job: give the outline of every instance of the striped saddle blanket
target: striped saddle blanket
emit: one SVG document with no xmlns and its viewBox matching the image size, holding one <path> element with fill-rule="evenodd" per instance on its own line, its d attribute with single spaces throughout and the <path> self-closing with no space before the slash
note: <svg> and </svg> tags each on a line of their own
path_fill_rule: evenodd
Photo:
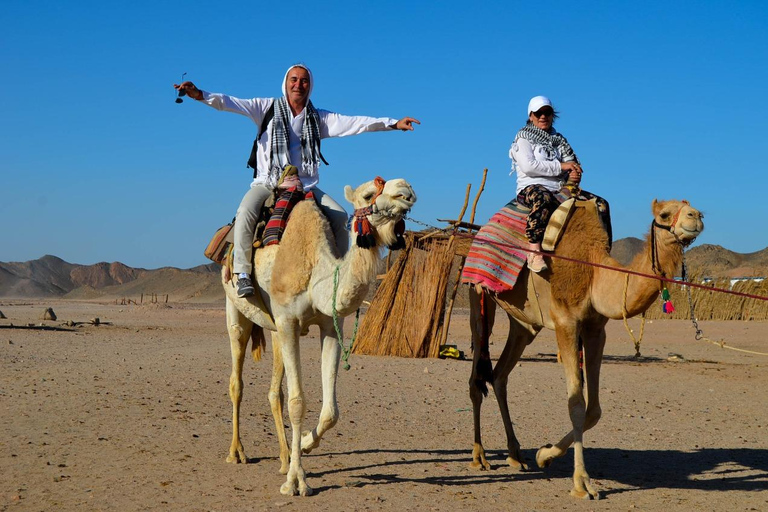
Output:
<svg viewBox="0 0 768 512">
<path fill-rule="evenodd" d="M 526 263 L 528 241 L 525 233 L 527 217 L 531 209 L 521 205 L 514 199 L 491 218 L 488 223 L 478 231 L 468 252 L 461 278 L 461 284 L 478 284 L 491 291 L 497 293 L 513 289 L 521 270 Z M 572 198 L 568 191 L 562 190 L 554 195 L 561 204 L 552 214 L 549 220 L 542 243 L 542 250 L 550 252 L 554 251 L 574 206 L 587 207 L 597 214 L 597 208 L 594 198 L 587 201 L 577 198 Z"/>
<path fill-rule="evenodd" d="M 527 252 L 519 249 L 521 247 L 527 248 L 528 242 L 525 232 L 527 216 L 530 210 L 513 200 L 492 216 L 488 223 L 481 228 L 475 236 L 464 265 L 461 278 L 461 284 L 478 284 L 491 291 L 498 293 L 513 288 L 522 268 L 526 264 Z"/>
<path fill-rule="evenodd" d="M 314 199 L 314 195 L 311 191 L 305 192 L 294 187 L 281 192 L 275 203 L 274 208 L 264 229 L 262 240 L 262 245 L 266 247 L 270 245 L 279 244 L 288 222 L 291 213 L 294 207 L 301 201 L 307 199 Z"/>
</svg>

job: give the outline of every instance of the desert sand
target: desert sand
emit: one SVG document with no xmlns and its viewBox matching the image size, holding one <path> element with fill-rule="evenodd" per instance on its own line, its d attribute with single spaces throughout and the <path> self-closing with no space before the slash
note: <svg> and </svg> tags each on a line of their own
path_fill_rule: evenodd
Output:
<svg viewBox="0 0 768 512">
<path fill-rule="evenodd" d="M 768 357 L 726 350 L 694 338 L 690 321 L 660 319 L 646 324 L 641 360 L 633 359 L 634 350 L 621 322 L 610 322 L 601 386 L 603 420 L 585 435 L 587 469 L 601 492 L 601 501 L 580 501 L 571 497 L 572 451 L 543 471 L 533 462 L 537 447 L 555 442 L 570 429 L 563 373 L 555 358 L 556 346 L 552 332 L 541 333 L 510 376 L 509 395 L 515 429 L 532 470 L 520 473 L 506 465 L 504 431 L 493 395 L 486 399 L 482 412 L 484 440 L 492 471 L 471 470 L 472 418 L 467 383 L 471 366 L 469 360 L 409 359 L 352 355 L 350 371 L 341 371 L 338 385 L 341 419 L 316 450 L 302 459 L 315 495 L 306 498 L 281 496 L 277 440 L 267 398 L 271 366 L 271 349 L 259 364 L 247 360 L 241 431 L 249 465 L 225 464 L 231 436 L 231 407 L 228 395 L 230 359 L 223 304 L 127 306 L 70 301 L 2 301 L 0 326 L 38 324 L 45 307 L 53 307 L 59 320 L 43 322 L 51 327 L 98 317 L 103 325 L 82 324 L 65 331 L 0 328 L 0 510 L 172 510 L 195 511 L 256 510 L 768 510 Z M 705 336 L 745 349 L 768 352 L 768 322 L 701 322 Z M 308 401 L 307 426 L 313 426 L 320 409 L 319 344 L 315 328 L 302 343 L 303 374 Z M 470 355 L 467 311 L 454 312 L 448 341 Z M 491 352 L 495 358 L 503 347 L 506 323 L 502 314 L 492 339 Z M 640 320 L 631 321 L 637 333 Z"/>
</svg>

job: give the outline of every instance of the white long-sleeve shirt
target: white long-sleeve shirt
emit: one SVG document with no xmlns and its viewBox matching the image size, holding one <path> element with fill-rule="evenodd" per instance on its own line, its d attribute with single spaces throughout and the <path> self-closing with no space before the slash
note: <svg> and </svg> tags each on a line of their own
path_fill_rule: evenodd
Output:
<svg viewBox="0 0 768 512">
<path fill-rule="evenodd" d="M 562 156 L 556 147 L 553 152 L 538 144 L 533 144 L 527 139 L 520 137 L 511 146 L 509 155 L 512 160 L 512 172 L 517 172 L 517 183 L 516 194 L 529 185 L 542 185 L 552 191 L 559 191 L 563 184 L 567 179 L 567 173 L 563 172 L 561 165 Z"/>
<path fill-rule="evenodd" d="M 320 138 L 341 137 L 370 132 L 391 130 L 398 120 L 386 117 L 378 118 L 363 116 L 349 116 L 318 109 Z M 248 117 L 259 127 L 267 111 L 274 100 L 270 98 L 241 99 L 223 94 L 203 92 L 202 102 L 218 110 L 236 113 Z M 289 150 L 290 162 L 298 167 L 300 179 L 305 190 L 310 190 L 319 183 L 319 172 L 312 176 L 302 172 L 301 159 L 301 135 L 306 113 L 306 108 L 295 117 L 290 111 Z M 269 158 L 271 147 L 271 128 L 273 119 L 267 125 L 264 132 L 258 142 L 257 161 L 257 174 L 252 184 L 269 184 Z"/>
</svg>

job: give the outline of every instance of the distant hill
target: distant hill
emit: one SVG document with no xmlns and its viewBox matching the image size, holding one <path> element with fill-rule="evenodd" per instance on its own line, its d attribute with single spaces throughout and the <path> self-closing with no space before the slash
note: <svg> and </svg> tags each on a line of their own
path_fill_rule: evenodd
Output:
<svg viewBox="0 0 768 512">
<path fill-rule="evenodd" d="M 734 252 L 717 245 L 705 244 L 689 249 L 685 254 L 686 263 L 688 267 L 689 273 L 702 277 L 725 278 L 756 276 L 768 277 L 768 248 L 752 253 L 743 254 Z M 643 249 L 644 242 L 638 238 L 629 237 L 614 242 L 611 253 L 615 259 L 625 266 Z"/>
<path fill-rule="evenodd" d="M 0 298 L 31 298 L 58 297 L 76 299 L 104 299 L 135 298 L 143 294 L 169 295 L 169 301 L 205 301 L 223 299 L 224 295 L 219 282 L 220 267 L 216 264 L 202 265 L 186 270 L 169 267 L 153 270 L 129 267 L 119 262 L 108 263 L 104 262 L 91 265 L 81 265 L 69 263 L 55 256 L 47 255 L 39 259 L 25 262 L 0 263 Z"/>
<path fill-rule="evenodd" d="M 82 265 L 69 263 L 55 256 L 47 255 L 39 259 L 25 262 L 0 263 L 0 298 L 36 298 L 55 297 L 84 300 L 112 300 L 124 298 L 136 299 L 142 295 L 156 294 L 160 296 L 168 295 L 171 302 L 212 302 L 223 300 L 224 296 L 220 283 L 220 267 L 213 263 L 188 269 L 169 267 L 152 270 L 129 267 L 119 262 Z M 740 254 L 717 245 L 705 244 L 686 251 L 686 260 L 690 274 L 702 277 L 725 278 L 749 276 L 768 276 L 768 248 L 752 253 Z M 611 255 L 626 266 L 642 249 L 644 242 L 638 238 L 628 237 L 614 242 Z"/>
</svg>

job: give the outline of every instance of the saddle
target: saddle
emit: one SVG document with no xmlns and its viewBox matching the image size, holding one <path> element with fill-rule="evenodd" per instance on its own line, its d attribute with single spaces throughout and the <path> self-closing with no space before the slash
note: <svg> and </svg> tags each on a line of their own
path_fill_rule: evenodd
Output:
<svg viewBox="0 0 768 512">
<path fill-rule="evenodd" d="M 312 192 L 304 192 L 296 166 L 286 165 L 274 193 L 267 198 L 262 206 L 254 231 L 253 244 L 254 249 L 278 244 L 284 232 L 291 213 L 296 204 L 302 200 L 314 198 Z M 233 230 L 235 219 L 217 230 L 204 251 L 204 255 L 213 262 L 224 265 L 226 261 L 230 261 L 234 244 L 234 234 Z"/>
<path fill-rule="evenodd" d="M 469 249 L 462 272 L 461 279 L 462 284 L 479 285 L 492 292 L 499 293 L 513 288 L 526 262 L 527 254 L 522 248 L 527 246 L 528 241 L 525 234 L 526 220 L 530 209 L 512 200 L 498 212 L 477 232 Z M 561 205 L 552 215 L 546 229 L 542 249 L 552 252 L 561 238 L 570 217 L 577 207 L 585 207 L 598 214 L 595 200 L 584 201 L 563 195 Z"/>
</svg>

